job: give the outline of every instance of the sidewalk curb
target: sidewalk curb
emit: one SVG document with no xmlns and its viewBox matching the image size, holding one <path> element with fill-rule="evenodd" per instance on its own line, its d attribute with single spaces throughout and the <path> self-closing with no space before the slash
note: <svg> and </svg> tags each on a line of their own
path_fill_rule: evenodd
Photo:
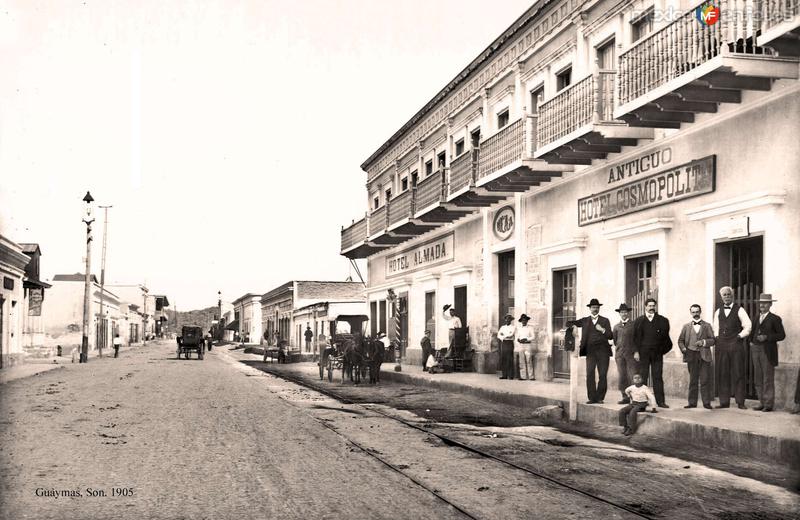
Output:
<svg viewBox="0 0 800 520">
<path fill-rule="evenodd" d="M 35 371 L 21 375 L 16 375 L 12 373 L 0 374 L 0 385 L 21 379 L 25 379 L 58 369 L 62 369 L 66 366 L 62 364 L 54 364 L 50 365 L 46 364 L 41 364 L 41 368 Z M 29 365 L 21 365 L 24 366 L 33 366 L 37 364 L 31 364 Z"/>
</svg>

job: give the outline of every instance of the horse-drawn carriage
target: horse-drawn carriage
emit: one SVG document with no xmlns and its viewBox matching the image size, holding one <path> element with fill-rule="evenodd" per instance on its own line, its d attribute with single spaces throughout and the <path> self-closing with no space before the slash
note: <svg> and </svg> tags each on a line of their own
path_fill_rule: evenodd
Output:
<svg viewBox="0 0 800 520">
<path fill-rule="evenodd" d="M 329 383 L 333 381 L 333 375 L 336 370 L 342 370 L 342 383 L 348 376 L 352 382 L 357 384 L 369 374 L 370 383 L 379 382 L 380 365 L 383 361 L 384 353 L 384 347 L 382 342 L 367 335 L 368 317 L 364 315 L 351 315 L 342 314 L 332 316 L 330 323 L 330 341 L 320 349 L 319 358 L 319 367 L 320 379 L 323 380 L 326 372 Z"/>
<path fill-rule="evenodd" d="M 181 336 L 177 336 L 177 358 L 180 359 L 181 354 L 185 354 L 185 359 L 189 359 L 190 352 L 197 351 L 198 359 L 202 360 L 204 359 L 205 341 L 201 327 L 191 326 L 182 326 Z"/>
</svg>

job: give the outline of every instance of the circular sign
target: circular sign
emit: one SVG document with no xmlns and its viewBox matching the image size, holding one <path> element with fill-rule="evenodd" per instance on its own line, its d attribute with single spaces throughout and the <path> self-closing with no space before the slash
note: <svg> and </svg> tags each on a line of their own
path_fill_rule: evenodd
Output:
<svg viewBox="0 0 800 520">
<path fill-rule="evenodd" d="M 503 241 L 509 238 L 513 234 L 515 223 L 515 214 L 512 206 L 507 206 L 502 208 L 495 213 L 493 225 L 493 230 L 495 235 L 499 240 Z"/>
</svg>

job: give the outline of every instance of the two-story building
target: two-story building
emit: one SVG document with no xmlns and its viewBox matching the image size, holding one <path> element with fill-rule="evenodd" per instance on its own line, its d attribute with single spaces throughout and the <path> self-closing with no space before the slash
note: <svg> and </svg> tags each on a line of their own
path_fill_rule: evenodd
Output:
<svg viewBox="0 0 800 520">
<path fill-rule="evenodd" d="M 443 304 L 452 304 L 468 329 L 478 371 L 493 372 L 496 354 L 490 352 L 490 336 L 506 313 L 530 315 L 538 332 L 537 377 L 581 378 L 585 367 L 561 348 L 560 333 L 566 321 L 585 314 L 591 297 L 605 303 L 601 313 L 618 322 L 613 309 L 624 301 L 640 314 L 646 297 L 657 297 L 659 312 L 672 320 L 674 342 L 691 304 L 701 304 L 707 321 L 719 303 L 718 288 L 729 284 L 750 315 L 756 315 L 758 292 L 773 293 L 776 313 L 789 317 L 800 311 L 791 291 L 800 280 L 792 261 L 800 255 L 800 155 L 796 141 L 800 126 L 798 4 L 721 0 L 718 23 L 697 15 L 700 3 L 665 0 L 559 0 L 535 3 L 426 104 L 361 165 L 366 175 L 366 215 L 341 231 L 341 254 L 368 262 L 367 296 L 373 323 L 386 328 L 394 307 L 398 309 L 409 362 L 420 356 L 419 341 L 425 329 L 431 329 L 436 347 L 447 346 L 447 324 L 441 316 Z M 785 319 L 787 339 L 781 346 L 775 387 L 782 405 L 792 399 L 800 354 L 800 324 Z M 684 396 L 688 375 L 676 347 L 665 359 L 666 392 Z M 397 307 L 386 301 L 389 288 L 399 297 Z M 754 394 L 752 370 L 747 370 L 748 393 Z"/>
<path fill-rule="evenodd" d="M 167 330 L 168 317 L 167 312 L 167 307 L 169 307 L 169 301 L 166 295 L 153 295 L 153 313 L 154 333 L 157 337 L 162 338 Z"/>
</svg>

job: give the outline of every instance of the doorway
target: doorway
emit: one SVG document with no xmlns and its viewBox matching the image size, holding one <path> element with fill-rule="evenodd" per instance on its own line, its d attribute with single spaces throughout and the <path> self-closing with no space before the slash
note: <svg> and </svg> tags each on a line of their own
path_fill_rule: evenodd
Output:
<svg viewBox="0 0 800 520">
<path fill-rule="evenodd" d="M 467 314 L 467 286 L 454 287 L 454 306 L 456 310 L 456 314 L 461 320 L 463 327 L 468 327 Z"/>
<path fill-rule="evenodd" d="M 498 314 L 498 325 L 503 322 L 503 318 L 507 314 L 515 315 L 515 303 L 514 299 L 515 291 L 515 255 L 514 251 L 498 254 L 499 301 Z"/>
<path fill-rule="evenodd" d="M 722 305 L 719 289 L 724 286 L 729 286 L 733 289 L 735 302 L 742 306 L 752 320 L 759 315 L 758 299 L 763 286 L 763 236 L 748 238 L 715 243 L 715 311 Z M 754 371 L 750 355 L 749 342 L 745 341 L 745 383 L 746 399 L 757 399 L 754 380 Z M 715 365 L 715 382 L 719 376 L 717 367 Z"/>
<path fill-rule="evenodd" d="M 5 310 L 4 306 L 5 300 L 1 295 L 0 297 L 0 369 L 4 368 L 3 367 L 4 351 L 4 324 Z"/>
<path fill-rule="evenodd" d="M 557 332 L 565 328 L 567 322 L 576 320 L 576 298 L 577 292 L 576 283 L 577 277 L 575 268 L 553 271 L 552 333 L 553 339 L 552 352 L 554 377 L 570 379 L 570 352 L 563 350 L 563 346 L 557 341 Z"/>
<path fill-rule="evenodd" d="M 425 292 L 425 327 L 430 333 L 430 338 L 431 344 L 435 349 L 436 345 L 436 331 L 435 308 L 435 291 Z"/>
</svg>

